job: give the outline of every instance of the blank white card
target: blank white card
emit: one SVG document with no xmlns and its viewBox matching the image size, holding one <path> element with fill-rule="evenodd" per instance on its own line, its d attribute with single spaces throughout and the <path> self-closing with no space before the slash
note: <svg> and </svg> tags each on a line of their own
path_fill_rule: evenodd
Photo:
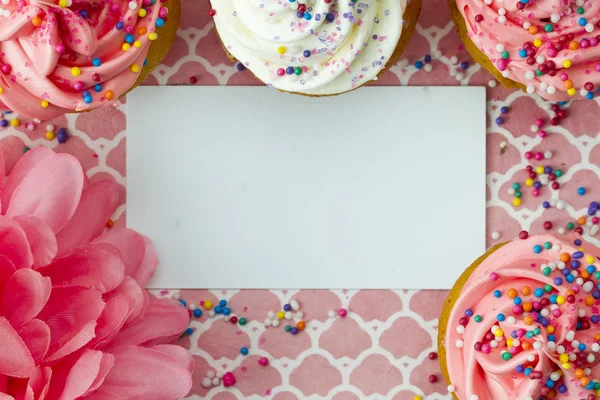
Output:
<svg viewBox="0 0 600 400">
<path fill-rule="evenodd" d="M 372 288 L 449 289 L 462 271 L 485 250 L 485 87 L 370 87 L 336 97 L 314 98 L 285 94 L 262 87 L 140 87 L 127 97 L 127 225 L 152 238 L 161 262 L 150 288 Z"/>
</svg>

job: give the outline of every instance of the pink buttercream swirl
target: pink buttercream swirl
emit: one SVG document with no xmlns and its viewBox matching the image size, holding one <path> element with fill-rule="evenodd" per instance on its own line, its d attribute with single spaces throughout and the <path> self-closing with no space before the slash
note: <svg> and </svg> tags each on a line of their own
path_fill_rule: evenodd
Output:
<svg viewBox="0 0 600 400">
<path fill-rule="evenodd" d="M 600 253 L 598 248 L 580 241 L 579 237 L 573 236 L 561 239 L 548 234 L 511 242 L 491 253 L 469 277 L 451 311 L 444 340 L 447 353 L 447 369 L 457 398 L 461 400 L 522 400 L 539 399 L 592 400 L 597 399 L 594 385 L 600 389 L 599 320 L 599 274 L 594 274 L 600 266 L 597 257 Z"/>
<path fill-rule="evenodd" d="M 142 68 L 157 26 L 162 26 L 168 11 L 159 0 L 74 0 L 71 5 L 69 0 L 48 0 L 32 0 L 28 3 L 22 0 L 9 0 L 0 17 L 0 104 L 23 116 L 40 119 L 48 119 L 68 112 L 94 109 L 116 100 L 136 82 Z"/>
<path fill-rule="evenodd" d="M 492 0 L 457 0 L 457 5 L 465 20 L 469 36 L 474 43 L 507 78 L 525 85 L 529 93 L 536 93 L 549 100 L 560 101 L 581 97 L 594 98 L 600 82 L 600 2 L 589 0 L 512 0 L 508 1 Z"/>
</svg>

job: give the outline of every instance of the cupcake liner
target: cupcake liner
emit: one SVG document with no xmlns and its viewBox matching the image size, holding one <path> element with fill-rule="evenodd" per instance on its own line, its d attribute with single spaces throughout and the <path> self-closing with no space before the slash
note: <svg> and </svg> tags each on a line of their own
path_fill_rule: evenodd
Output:
<svg viewBox="0 0 600 400">
<path fill-rule="evenodd" d="M 490 60 L 489 57 L 480 50 L 469 37 L 465 20 L 457 5 L 456 0 L 448 0 L 448 4 L 450 8 L 452 18 L 456 29 L 465 47 L 473 59 L 486 70 L 493 75 L 495 79 L 501 83 L 505 87 L 509 89 L 519 89 L 526 92 L 526 86 L 523 84 L 502 76 L 501 72 L 496 67 Z"/>
<path fill-rule="evenodd" d="M 450 315 L 456 301 L 459 297 L 465 284 L 471 275 L 488 256 L 509 242 L 505 242 L 492 247 L 468 267 L 459 277 L 450 291 L 444 303 L 442 311 L 439 319 L 438 328 L 438 336 L 437 340 L 440 365 L 441 371 L 448 385 L 453 384 L 451 383 L 446 361 L 446 347 L 445 339 Z M 469 400 L 467 399 L 459 399 L 454 392 L 452 395 L 455 400 Z"/>
<path fill-rule="evenodd" d="M 376 78 L 361 85 L 347 91 L 333 94 L 323 94 L 321 95 L 287 91 L 278 89 L 280 92 L 287 93 L 309 97 L 328 97 L 335 96 L 347 93 L 374 82 L 392 66 L 397 62 L 410 40 L 416 27 L 422 4 L 422 0 L 408 0 L 406 8 L 403 17 L 403 27 L 401 32 L 400 39 L 394 51 L 383 69 L 377 74 Z M 223 48 L 228 58 L 233 62 L 239 61 L 226 49 L 226 47 L 217 31 L 215 30 Z M 253 74 L 256 79 L 263 83 L 264 82 Z"/>
</svg>

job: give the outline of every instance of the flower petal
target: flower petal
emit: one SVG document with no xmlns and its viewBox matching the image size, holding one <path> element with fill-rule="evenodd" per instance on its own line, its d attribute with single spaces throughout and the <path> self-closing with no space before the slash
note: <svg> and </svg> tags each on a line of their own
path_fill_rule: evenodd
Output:
<svg viewBox="0 0 600 400">
<path fill-rule="evenodd" d="M 116 228 L 108 231 L 96 239 L 94 243 L 108 243 L 118 248 L 121 253 L 122 258 L 126 268 L 125 274 L 132 277 L 143 286 L 147 284 L 153 275 L 158 264 L 158 260 L 153 246 L 147 238 L 140 234 L 130 229 L 124 228 Z"/>
<path fill-rule="evenodd" d="M 47 324 L 51 333 L 51 341 L 46 362 L 54 361 L 71 353 L 81 348 L 91 341 L 94 336 L 96 322 L 104 307 L 101 293 L 95 290 L 78 287 L 71 287 L 67 288 L 54 288 L 46 305 L 37 317 Z"/>
<path fill-rule="evenodd" d="M 56 256 L 58 247 L 56 238 L 50 227 L 43 221 L 37 218 L 29 216 L 21 215 L 13 218 L 21 227 L 25 233 L 33 256 L 33 268 L 49 264 Z"/>
<path fill-rule="evenodd" d="M 19 224 L 11 219 L 4 216 L 0 216 L 0 243 L 2 254 L 9 258 L 17 269 L 24 268 L 30 268 L 33 262 L 33 255 L 30 248 L 26 234 Z"/>
<path fill-rule="evenodd" d="M 112 246 L 104 244 L 93 244 L 85 247 L 74 249 L 71 253 L 64 257 L 56 260 L 50 265 L 37 269 L 41 274 L 51 278 L 53 288 L 66 287 L 73 287 L 77 286 L 90 289 L 95 289 L 102 293 L 105 293 L 117 288 L 124 278 L 124 265 L 117 250 Z"/>
<path fill-rule="evenodd" d="M 72 248 L 83 245 L 88 243 L 102 233 L 108 220 L 116 208 L 118 201 L 118 186 L 115 182 L 107 181 L 99 181 L 88 186 L 83 193 L 75 214 L 68 223 L 56 236 L 59 245 L 58 256 L 62 256 L 69 252 Z"/>
<path fill-rule="evenodd" d="M 109 348 L 113 348 L 125 345 L 144 345 L 148 346 L 158 344 L 169 343 L 179 336 L 186 328 L 189 322 L 189 315 L 186 309 L 176 302 L 170 299 L 159 299 L 151 296 L 149 305 L 142 320 L 138 323 L 127 328 L 121 330 L 120 334 L 109 344 Z"/>
<path fill-rule="evenodd" d="M 31 388 L 34 394 L 34 398 L 37 400 L 44 400 L 47 395 L 51 381 L 52 374 L 52 369 L 49 367 L 36 367 L 28 382 L 29 387 Z"/>
<path fill-rule="evenodd" d="M 53 381 L 48 394 L 50 399 L 63 400 L 68 400 L 79 399 L 99 386 L 109 372 L 114 363 L 114 356 L 110 354 L 94 350 L 87 349 L 79 354 L 69 357 L 53 367 Z"/>
<path fill-rule="evenodd" d="M 34 361 L 26 345 L 5 317 L 0 316 L 0 345 L 0 375 L 5 375 L 16 378 L 25 378 L 29 377 L 35 367 Z"/>
<path fill-rule="evenodd" d="M 51 150 L 42 146 L 41 146 L 27 152 L 16 164 L 7 178 L 2 191 L 1 196 L 2 214 L 5 214 L 13 194 L 15 190 L 27 175 L 40 163 L 44 160 L 52 157 L 55 153 Z M 26 22 L 30 23 L 29 18 Z"/>
<path fill-rule="evenodd" d="M 29 269 L 20 269 L 13 274 L 6 285 L 3 301 L 0 307 L 0 314 L 5 316 L 15 328 L 19 328 L 27 323 L 37 316 L 44 307 L 49 298 L 52 287 L 50 279 L 43 276 L 36 271 Z"/>
<path fill-rule="evenodd" d="M 65 226 L 74 213 L 80 200 L 83 187 L 83 171 L 79 162 L 74 156 L 67 154 L 56 154 L 39 162 L 18 185 L 14 191 L 6 212 L 7 216 L 12 217 L 18 215 L 30 215 L 41 219 L 48 223 L 53 231 L 57 232 Z"/>
<path fill-rule="evenodd" d="M 115 357 L 115 364 L 106 377 L 103 384 L 92 394 L 85 399 L 95 400 L 140 399 L 165 400 L 172 400 L 185 397 L 191 388 L 192 382 L 191 374 L 187 368 L 188 362 L 181 362 L 181 352 L 176 358 L 175 353 L 167 352 L 163 349 L 145 348 L 134 346 L 126 346 L 111 352 Z"/>
<path fill-rule="evenodd" d="M 36 365 L 39 365 L 47 353 L 50 343 L 50 331 L 47 325 L 42 321 L 37 319 L 33 319 L 23 326 L 22 326 L 18 332 L 19 335 L 29 349 L 29 351 L 33 358 Z"/>
<path fill-rule="evenodd" d="M 3 298 L 6 284 L 10 278 L 16 270 L 11 260 L 7 257 L 1 254 L 0 255 L 0 302 Z"/>
</svg>

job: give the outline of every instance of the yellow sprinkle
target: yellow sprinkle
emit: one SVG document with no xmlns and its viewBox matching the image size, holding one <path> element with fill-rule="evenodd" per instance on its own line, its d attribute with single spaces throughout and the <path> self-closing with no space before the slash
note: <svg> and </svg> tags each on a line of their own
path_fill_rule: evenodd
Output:
<svg viewBox="0 0 600 400">
<path fill-rule="evenodd" d="M 569 60 L 564 60 L 563 63 L 563 67 L 566 68 L 570 68 L 571 65 L 571 61 Z"/>
<path fill-rule="evenodd" d="M 144 18 L 147 14 L 146 10 L 142 8 L 142 9 L 139 10 L 138 15 L 143 18 L 143 16 Z"/>
<path fill-rule="evenodd" d="M 560 296 L 557 296 L 556 300 L 557 304 L 561 305 L 565 303 L 566 300 L 564 296 L 558 295 Z"/>
<path fill-rule="evenodd" d="M 157 39 L 158 38 L 158 34 L 154 32 L 150 33 L 148 35 L 149 40 L 153 41 Z"/>
<path fill-rule="evenodd" d="M 600 397 L 600 390 L 596 390 L 595 393 L 596 397 Z"/>
<path fill-rule="evenodd" d="M 213 305 L 213 303 L 209 300 L 205 301 L 204 302 L 204 308 L 209 310 L 212 309 Z"/>
<path fill-rule="evenodd" d="M 539 174 L 543 174 L 545 169 L 544 168 L 543 166 L 540 166 L 536 167 L 536 173 Z"/>
<path fill-rule="evenodd" d="M 286 47 L 281 46 L 277 48 L 277 52 L 280 54 L 285 54 L 287 50 Z"/>
<path fill-rule="evenodd" d="M 131 70 L 134 74 L 135 73 L 139 72 L 140 68 L 138 64 L 134 64 L 131 66 Z"/>
<path fill-rule="evenodd" d="M 282 311 L 278 311 L 276 315 L 278 319 L 283 319 L 285 317 L 285 313 Z"/>
<path fill-rule="evenodd" d="M 124 51 L 128 51 L 131 47 L 131 45 L 127 43 L 124 43 L 122 46 L 122 50 Z"/>
<path fill-rule="evenodd" d="M 533 43 L 535 47 L 540 47 L 542 45 L 542 41 L 539 39 L 535 39 Z"/>
<path fill-rule="evenodd" d="M 0 87 L 0 94 L 4 93 L 3 92 L 3 88 Z"/>
<path fill-rule="evenodd" d="M 55 138 L 55 134 L 54 132 L 48 131 L 45 135 L 47 140 L 53 140 Z"/>
<path fill-rule="evenodd" d="M 20 120 L 16 118 L 15 118 L 11 120 L 11 125 L 14 127 L 18 127 L 20 124 Z"/>
<path fill-rule="evenodd" d="M 525 181 L 526 186 L 530 186 L 529 187 L 534 185 L 534 183 L 533 179 L 529 178 Z"/>
<path fill-rule="evenodd" d="M 79 67 L 73 67 L 72 69 L 71 67 L 71 72 L 72 76 L 78 77 L 81 73 L 81 71 Z"/>
<path fill-rule="evenodd" d="M 414 396 L 413 400 L 422 400 L 422 397 L 418 395 Z"/>
<path fill-rule="evenodd" d="M 68 7 L 68 3 L 67 0 L 59 0 L 59 3 L 58 3 L 61 8 L 64 8 Z"/>
<path fill-rule="evenodd" d="M 563 369 L 568 370 L 571 368 L 571 364 L 567 363 L 563 363 L 562 365 Z"/>
<path fill-rule="evenodd" d="M 513 340 L 514 339 L 511 338 L 507 339 L 507 345 L 508 347 L 512 347 L 513 345 Z"/>
<path fill-rule="evenodd" d="M 499 328 L 494 332 L 494 335 L 498 337 L 502 337 L 504 334 L 503 330 Z"/>
<path fill-rule="evenodd" d="M 139 48 L 143 45 L 142 44 L 140 41 L 135 41 L 134 43 L 134 47 Z"/>
<path fill-rule="evenodd" d="M 521 205 L 521 199 L 519 198 L 514 198 L 513 201 L 513 205 L 517 207 Z"/>
<path fill-rule="evenodd" d="M 42 108 L 48 108 L 49 104 L 49 102 L 45 100 L 43 100 L 42 102 L 41 100 L 41 104 L 40 102 Z"/>
<path fill-rule="evenodd" d="M 555 330 L 555 328 L 553 326 L 549 325 L 546 329 L 548 333 L 552 334 Z"/>
<path fill-rule="evenodd" d="M 593 264 L 595 260 L 596 259 L 592 256 L 587 256 L 586 260 L 588 264 Z"/>
<path fill-rule="evenodd" d="M 562 362 L 560 363 L 568 363 L 569 359 L 569 356 L 566 354 L 562 354 L 559 356 L 559 360 Z"/>
<path fill-rule="evenodd" d="M 571 88 L 567 90 L 567 92 L 570 96 L 574 96 L 576 94 L 576 90 L 575 88 Z"/>
</svg>

